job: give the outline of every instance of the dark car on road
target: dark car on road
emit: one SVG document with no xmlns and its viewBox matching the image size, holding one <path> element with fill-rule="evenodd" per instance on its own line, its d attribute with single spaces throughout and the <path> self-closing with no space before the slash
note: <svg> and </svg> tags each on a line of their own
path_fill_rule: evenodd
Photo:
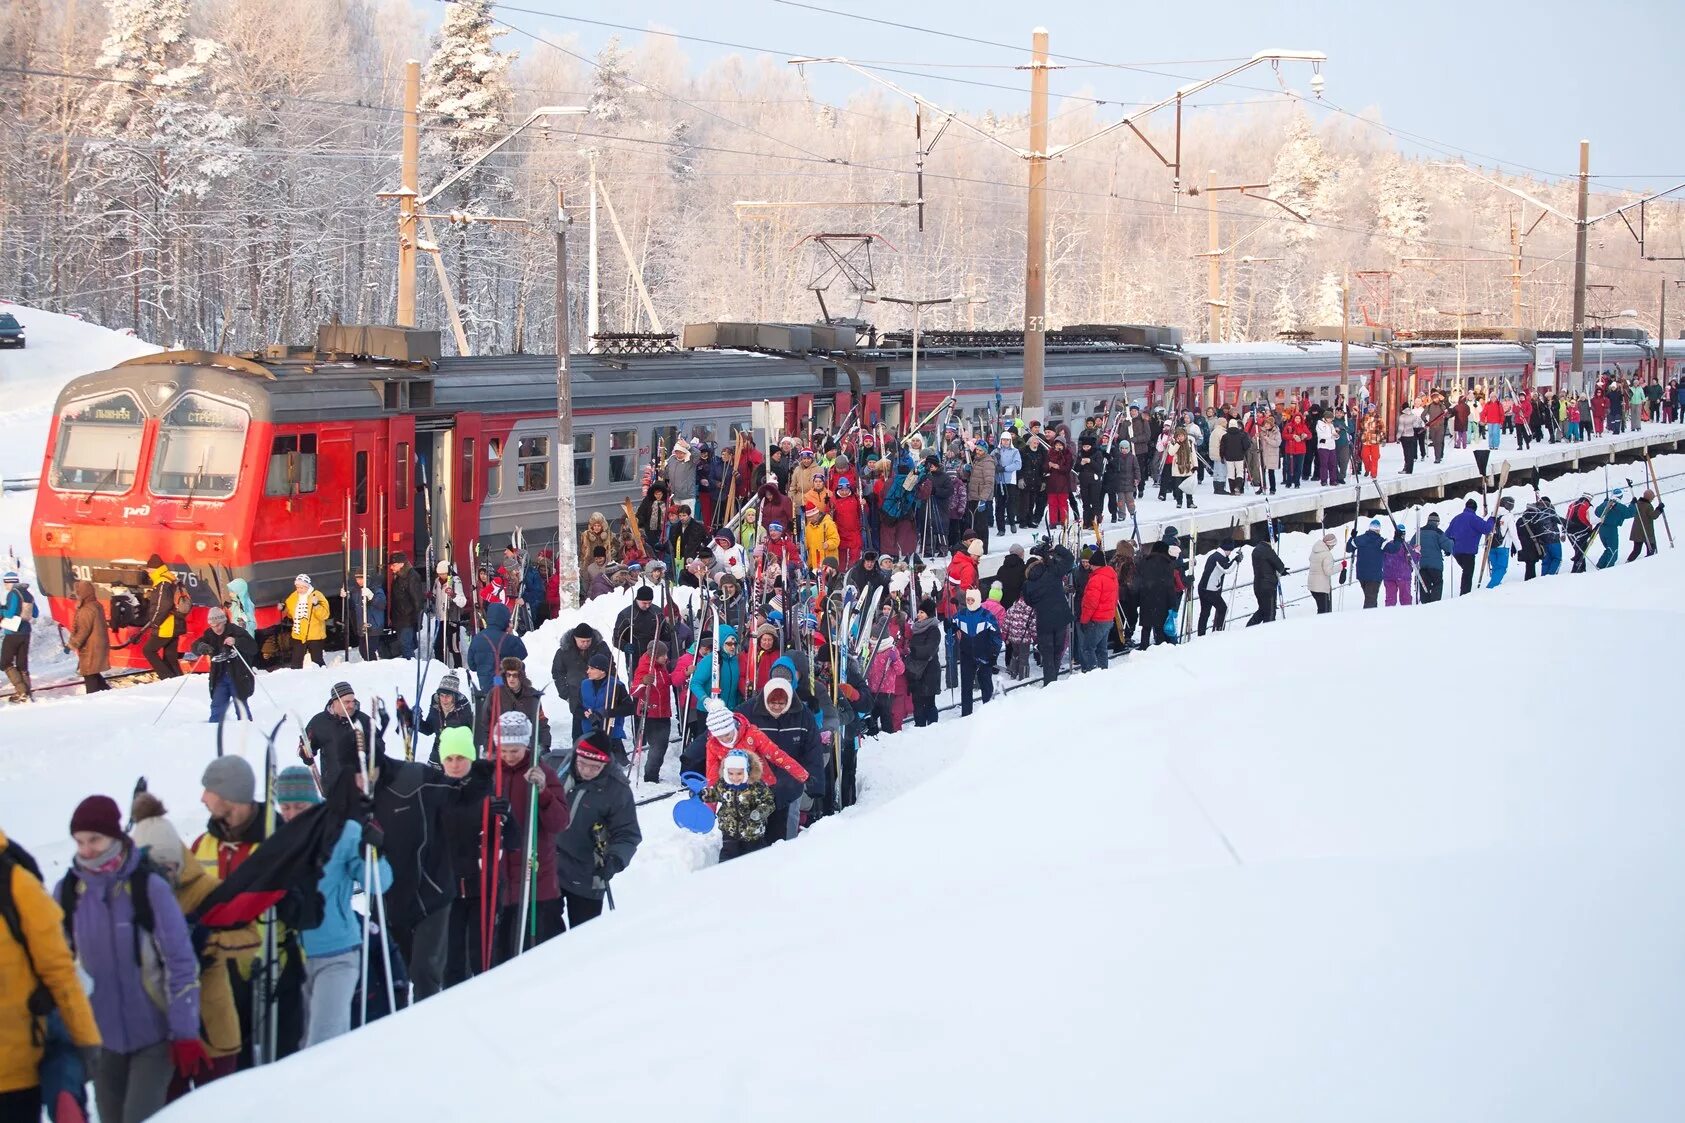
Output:
<svg viewBox="0 0 1685 1123">
<path fill-rule="evenodd" d="M 11 347 L 24 348 L 26 344 L 26 338 L 25 329 L 12 314 L 0 312 L 0 347 Z"/>
</svg>

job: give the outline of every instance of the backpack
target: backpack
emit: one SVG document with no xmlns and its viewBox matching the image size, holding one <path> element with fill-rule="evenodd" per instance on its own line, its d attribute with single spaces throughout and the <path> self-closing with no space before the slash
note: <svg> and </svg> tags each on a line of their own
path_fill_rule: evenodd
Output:
<svg viewBox="0 0 1685 1123">
<path fill-rule="evenodd" d="M 191 594 L 184 586 L 178 583 L 173 598 L 173 612 L 177 615 L 186 616 L 191 612 L 193 605 Z"/>
<path fill-rule="evenodd" d="M 32 1027 L 32 1038 L 37 1047 L 43 1043 L 41 1020 L 51 1013 L 55 1005 L 52 996 L 35 967 L 33 957 L 11 889 L 14 868 L 21 868 L 38 881 L 41 877 L 38 865 L 27 851 L 8 839 L 4 850 L 0 850 L 0 915 L 13 939 L 23 951 L 30 970 L 37 980 L 27 1000 L 27 1008 L 35 1023 Z"/>
<path fill-rule="evenodd" d="M 27 587 L 20 585 L 18 589 L 20 600 L 20 608 L 19 617 L 26 625 L 36 619 L 36 602 Z"/>
<path fill-rule="evenodd" d="M 1591 523 L 1591 504 L 1589 500 L 1581 499 L 1570 506 L 1567 515 L 1567 521 L 1571 526 L 1580 527 L 1589 527 Z"/>
<path fill-rule="evenodd" d="M 128 878 L 134 921 L 132 928 L 137 964 L 142 962 L 140 935 L 144 931 L 150 939 L 154 932 L 155 918 L 148 890 L 150 877 L 163 875 L 144 855 Z M 63 924 L 66 941 L 74 955 L 76 950 L 73 927 L 74 916 L 81 890 L 81 880 L 73 865 L 58 888 L 57 901 L 63 913 Z"/>
</svg>

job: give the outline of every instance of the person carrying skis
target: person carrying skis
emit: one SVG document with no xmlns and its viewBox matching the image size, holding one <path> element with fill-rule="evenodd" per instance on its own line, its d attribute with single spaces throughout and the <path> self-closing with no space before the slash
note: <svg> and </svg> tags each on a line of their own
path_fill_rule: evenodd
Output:
<svg viewBox="0 0 1685 1123">
<path fill-rule="evenodd" d="M 199 1034 L 201 1017 L 198 962 L 189 929 L 169 882 L 151 866 L 122 827 L 117 803 L 105 795 L 84 798 L 71 817 L 69 833 L 75 842 L 75 856 L 53 895 L 65 917 L 63 929 L 80 968 L 91 980 L 91 1004 L 101 1041 L 93 1075 L 95 1098 L 102 1123 L 139 1123 L 163 1109 L 173 1077 L 200 1078 L 211 1064 Z"/>
<path fill-rule="evenodd" d="M 1347 545 L 1347 553 L 1355 555 L 1356 579 L 1362 588 L 1364 597 L 1363 609 L 1371 609 L 1378 607 L 1381 588 L 1384 578 L 1384 560 L 1382 551 L 1385 541 L 1381 533 L 1382 525 L 1380 518 L 1372 518 L 1366 531 L 1352 539 Z"/>
<path fill-rule="evenodd" d="M 1229 538 L 1208 555 L 1197 586 L 1200 605 L 1197 635 L 1203 637 L 1206 633 L 1208 624 L 1215 616 L 1214 631 L 1224 630 L 1228 605 L 1222 594 L 1228 569 L 1239 560 L 1240 543 Z"/>
<path fill-rule="evenodd" d="M 1382 546 L 1383 580 L 1386 592 L 1386 606 L 1390 607 L 1401 604 L 1408 607 L 1413 604 L 1412 587 L 1419 558 L 1418 552 L 1406 539 L 1404 527 L 1394 522 L 1392 539 Z"/>
<path fill-rule="evenodd" d="M 1591 539 L 1597 528 L 1592 499 L 1589 493 L 1583 492 L 1568 507 L 1564 522 L 1567 539 L 1573 549 L 1571 573 L 1585 573 L 1587 566 L 1587 549 Z"/>
<path fill-rule="evenodd" d="M 675 688 L 682 688 L 682 679 L 669 664 L 669 646 L 658 639 L 650 644 L 638 661 L 632 678 L 630 693 L 636 706 L 637 715 L 642 723 L 639 740 L 646 755 L 643 767 L 643 778 L 646 783 L 658 783 L 671 736 Z"/>
<path fill-rule="evenodd" d="M 716 822 L 721 835 L 721 843 L 717 861 L 722 863 L 761 848 L 766 839 L 769 822 L 775 813 L 773 793 L 763 780 L 763 765 L 756 753 L 733 749 L 723 756 L 720 778 L 703 789 L 699 796 L 706 802 L 716 805 Z"/>
<path fill-rule="evenodd" d="M 142 655 L 160 679 L 179 677 L 182 673 L 178 651 L 178 640 L 185 627 L 186 614 L 179 609 L 179 586 L 173 574 L 159 554 L 153 553 L 148 558 L 146 571 L 152 586 L 150 615 L 142 630 Z M 0 664 L 10 673 L 16 663 L 9 655 L 19 632 L 6 626 L 7 635 L 0 643 Z M 15 588 L 7 587 L 5 618 L 13 617 L 12 602 Z M 26 620 L 21 631 L 23 656 L 27 661 L 28 639 L 28 624 Z M 10 586 L 16 586 L 16 574 L 11 574 Z M 27 674 L 26 660 L 22 669 Z"/>
<path fill-rule="evenodd" d="M 1117 576 L 1105 551 L 1097 546 L 1091 550 L 1085 560 L 1087 575 L 1080 597 L 1077 652 L 1082 670 L 1107 669 L 1109 665 L 1109 648 L 1108 637 L 1114 627 L 1118 610 L 1118 589 Z"/>
<path fill-rule="evenodd" d="M 1252 542 L 1253 590 L 1257 608 L 1246 626 L 1275 621 L 1280 579 L 1288 574 L 1288 570 L 1272 544 L 1266 527 L 1260 527 L 1255 534 Z"/>
<path fill-rule="evenodd" d="M 491 603 L 485 609 L 485 626 L 475 633 L 469 644 L 466 660 L 467 668 L 474 680 L 477 696 L 482 698 L 498 685 L 501 666 L 504 660 L 511 657 L 524 660 L 529 655 L 524 640 L 511 631 L 511 612 L 504 603 Z"/>
<path fill-rule="evenodd" d="M 1316 606 L 1317 614 L 1327 614 L 1332 612 L 1332 596 L 1334 576 L 1340 569 L 1342 563 L 1333 555 L 1337 537 L 1332 531 L 1325 530 L 1318 541 L 1314 543 L 1309 557 L 1307 573 L 1307 588 Z"/>
<path fill-rule="evenodd" d="M 601 733 L 612 746 L 615 763 L 624 769 L 629 763 L 624 745 L 626 731 L 625 718 L 635 711 L 624 684 L 620 682 L 611 655 L 600 654 L 592 657 L 587 667 L 586 677 L 581 681 L 578 696 L 572 707 L 582 718 L 582 738 L 592 733 Z"/>
<path fill-rule="evenodd" d="M 561 779 L 561 794 L 571 812 L 566 826 L 556 837 L 556 861 L 562 930 L 570 930 L 600 915 L 611 880 L 629 866 L 642 840 L 635 803 L 627 775 L 612 758 L 614 746 L 598 731 L 581 738 L 571 750 L 547 755 L 544 760 Z"/>
<path fill-rule="evenodd" d="M 738 714 L 780 752 L 764 759 L 767 782 L 772 786 L 775 799 L 774 812 L 768 824 L 767 843 L 796 838 L 800 825 L 800 813 L 805 807 L 812 808 L 824 797 L 826 786 L 826 766 L 817 717 L 796 695 L 790 680 L 781 674 L 770 677 L 756 696 L 739 708 Z M 785 766 L 784 761 L 792 762 L 794 767 Z"/>
<path fill-rule="evenodd" d="M 496 864 L 495 875 L 498 880 L 498 931 L 500 935 L 497 962 L 505 962 L 525 948 L 550 939 L 561 931 L 560 889 L 557 877 L 557 838 L 570 822 L 569 806 L 559 777 L 532 754 L 533 725 L 524 713 L 513 711 L 501 714 L 492 738 L 495 767 L 491 791 L 503 793 L 492 799 L 491 812 L 502 825 L 501 860 Z"/>
<path fill-rule="evenodd" d="M 1490 567 L 1490 578 L 1486 588 L 1495 588 L 1500 585 L 1507 571 L 1509 560 L 1513 552 L 1519 550 L 1520 543 L 1516 533 L 1513 513 L 1514 497 L 1505 496 L 1499 500 L 1493 521 L 1494 525 L 1488 549 L 1488 559 Z"/>
<path fill-rule="evenodd" d="M 386 628 L 387 598 L 383 588 L 369 586 L 365 571 L 358 569 L 353 574 L 354 588 L 344 594 L 349 600 L 351 608 L 351 626 L 360 657 L 364 662 L 381 658 L 380 642 Z"/>
<path fill-rule="evenodd" d="M 305 1032 L 302 1047 L 307 1048 L 346 1034 L 351 1028 L 353 1002 L 359 983 L 364 923 L 352 908 L 353 895 L 360 889 L 383 893 L 392 883 L 392 870 L 383 854 L 376 859 L 375 886 L 364 885 L 368 871 L 365 848 L 385 840 L 353 816 L 344 821 L 330 856 L 323 865 L 317 888 L 324 905 L 320 923 L 297 934 L 305 953 Z M 311 773 L 305 767 L 291 766 L 276 774 L 274 792 L 277 814 L 288 823 L 322 801 Z"/>
<path fill-rule="evenodd" d="M 501 665 L 500 683 L 482 700 L 475 722 L 476 745 L 484 752 L 498 720 L 505 714 L 519 712 L 527 719 L 539 751 L 548 751 L 551 743 L 550 723 L 542 707 L 543 691 L 535 687 L 526 673 L 524 660 L 506 656 Z M 575 722 L 582 722 L 585 714 L 579 706 L 572 705 Z M 606 654 L 592 656 L 592 660 L 609 658 Z"/>
<path fill-rule="evenodd" d="M 1517 517 L 1516 530 L 1522 542 L 1521 557 L 1525 564 L 1524 580 L 1533 580 L 1536 564 L 1543 576 L 1555 575 L 1559 570 L 1562 557 L 1563 520 L 1556 512 L 1548 497 L 1540 496 Z"/>
<path fill-rule="evenodd" d="M 353 688 L 345 681 L 332 686 L 327 704 L 306 724 L 299 751 L 306 763 L 319 765 L 322 791 L 334 792 L 341 769 L 359 775 L 378 738 L 369 716 L 361 710 Z M 384 720 L 380 732 L 385 734 Z"/>
<path fill-rule="evenodd" d="M 1443 592 L 1444 558 L 1453 556 L 1454 550 L 1452 539 L 1440 528 L 1438 512 L 1429 512 L 1426 524 L 1417 535 L 1413 536 L 1409 544 L 1418 550 L 1418 574 L 1421 585 L 1421 599 L 1424 604 L 1440 601 Z"/>
<path fill-rule="evenodd" d="M 1633 525 L 1630 535 L 1632 547 L 1626 561 L 1636 561 L 1641 555 L 1652 556 L 1657 552 L 1656 519 L 1665 509 L 1665 504 L 1659 503 L 1654 491 L 1646 489 L 1635 503 Z"/>
<path fill-rule="evenodd" d="M 1491 533 L 1495 526 L 1495 521 L 1481 516 L 1477 511 L 1479 505 L 1473 498 L 1466 500 L 1464 510 L 1452 519 L 1447 530 L 1453 549 L 1453 554 L 1461 573 L 1460 595 L 1466 596 L 1471 592 L 1476 570 L 1477 557 L 1482 539 Z"/>
<path fill-rule="evenodd" d="M 398 723 L 408 729 L 412 739 L 418 734 L 433 735 L 434 741 L 428 759 L 433 764 L 441 764 L 440 747 L 444 731 L 451 728 L 461 728 L 467 730 L 472 738 L 475 722 L 474 710 L 467 697 L 460 692 L 460 678 L 455 672 L 447 672 L 440 680 L 425 713 L 418 722 L 411 707 L 403 707 L 398 712 Z"/>
<path fill-rule="evenodd" d="M 610 655 L 610 647 L 600 634 L 588 624 L 582 622 L 575 625 L 558 645 L 552 661 L 551 673 L 554 695 L 567 701 L 577 697 L 579 684 L 585 677 L 586 668 L 591 658 L 599 654 Z M 572 719 L 571 740 L 576 741 L 584 732 L 579 718 L 576 713 Z"/>
<path fill-rule="evenodd" d="M 326 627 L 331 611 L 327 597 L 314 587 L 309 575 L 301 573 L 295 577 L 293 590 L 281 607 L 283 618 L 290 622 L 291 654 L 292 669 L 302 669 L 307 659 L 313 659 L 318 666 L 326 667 Z"/>
</svg>

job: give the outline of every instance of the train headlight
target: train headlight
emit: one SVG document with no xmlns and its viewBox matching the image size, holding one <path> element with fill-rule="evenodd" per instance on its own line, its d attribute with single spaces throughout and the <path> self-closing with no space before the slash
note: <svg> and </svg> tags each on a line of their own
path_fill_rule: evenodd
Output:
<svg viewBox="0 0 1685 1123">
<path fill-rule="evenodd" d="M 206 540 L 201 538 L 196 541 L 195 545 L 196 551 L 202 554 L 206 552 L 208 547 L 208 544 Z"/>
</svg>

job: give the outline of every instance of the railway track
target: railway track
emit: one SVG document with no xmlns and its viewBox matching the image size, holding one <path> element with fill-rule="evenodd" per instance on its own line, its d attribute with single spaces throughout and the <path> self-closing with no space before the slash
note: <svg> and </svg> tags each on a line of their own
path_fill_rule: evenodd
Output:
<svg viewBox="0 0 1685 1123">
<path fill-rule="evenodd" d="M 158 680 L 158 676 L 150 670 L 126 670 L 106 673 L 105 679 L 114 690 Z M 32 684 L 31 696 L 63 694 L 69 697 L 83 690 L 83 680 L 79 677 L 46 683 Z M 16 695 L 16 691 L 9 686 L 0 693 L 0 699 L 9 703 Z"/>
</svg>

